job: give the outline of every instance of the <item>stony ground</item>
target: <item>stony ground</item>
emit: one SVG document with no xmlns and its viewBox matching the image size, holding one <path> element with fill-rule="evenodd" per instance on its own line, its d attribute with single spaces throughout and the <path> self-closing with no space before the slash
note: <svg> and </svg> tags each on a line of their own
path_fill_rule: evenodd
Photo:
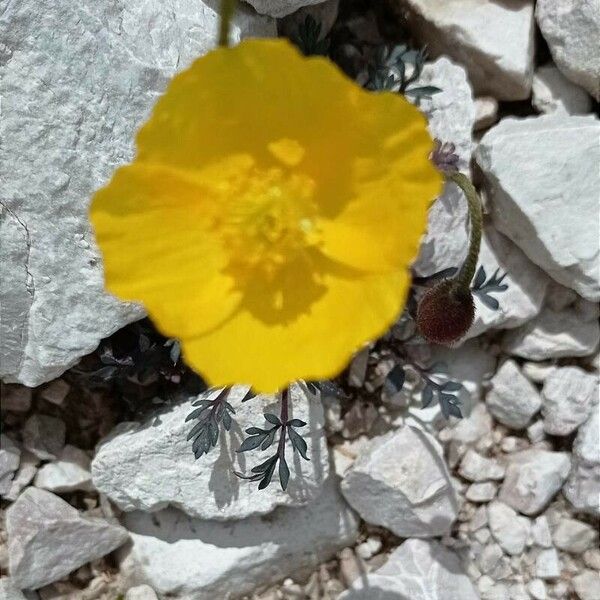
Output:
<svg viewBox="0 0 600 600">
<path fill-rule="evenodd" d="M 178 362 L 138 307 L 122 305 L 103 293 L 101 270 L 86 219 L 86 200 L 118 164 L 131 158 L 133 133 L 170 77 L 211 46 L 217 19 L 213 2 L 175 0 L 172 10 L 160 2 L 81 2 L 76 10 L 71 4 L 38 0 L 11 4 L 0 18 L 7 114 L 2 126 L 19 151 L 0 155 L 0 177 L 9 183 L 1 211 L 2 255 L 2 433 L 0 455 L 0 595 L 3 599 L 210 600 L 230 599 L 391 600 L 600 600 L 600 493 L 599 354 L 600 124 L 598 120 L 600 12 L 592 1 L 545 0 L 432 2 L 421 0 L 325 2 L 293 12 L 309 1 L 255 0 L 239 12 L 233 27 L 235 36 L 284 34 L 295 38 L 309 13 L 329 32 L 331 57 L 362 84 L 370 85 L 369 73 L 383 46 L 428 45 L 431 56 L 413 86 L 435 86 L 443 90 L 419 101 L 435 138 L 454 144 L 460 170 L 470 170 L 485 199 L 485 228 L 480 261 L 486 275 L 476 296 L 477 317 L 465 341 L 450 350 L 426 345 L 406 314 L 383 339 L 358 354 L 334 386 L 315 394 L 301 383 L 292 389 L 292 416 L 308 422 L 308 463 L 295 459 L 287 492 L 275 483 L 263 491 L 233 475 L 233 470 L 246 472 L 265 456 L 236 453 L 244 428 L 262 424 L 261 413 L 276 400 L 262 396 L 242 404 L 245 388 L 229 392 L 237 423 L 210 454 L 194 461 L 185 420 L 203 383 Z M 449 185 L 430 211 L 429 229 L 414 267 L 416 285 L 443 269 L 459 266 L 467 250 L 466 208 L 459 190 Z M 459 397 L 464 419 L 443 416 L 439 401 L 422 408 L 427 386 Z M 107 91 L 100 99 L 91 73 L 99 73 Z M 378 66 L 397 76 L 386 55 Z M 507 290 L 489 281 L 496 271 Z"/>
</svg>

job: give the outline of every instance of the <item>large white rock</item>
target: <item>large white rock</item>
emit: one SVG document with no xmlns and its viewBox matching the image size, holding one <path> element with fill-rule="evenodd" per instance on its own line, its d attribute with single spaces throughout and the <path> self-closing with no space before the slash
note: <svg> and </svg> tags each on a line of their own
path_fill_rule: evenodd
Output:
<svg viewBox="0 0 600 600">
<path fill-rule="evenodd" d="M 122 545 L 128 538 L 127 531 L 121 527 L 97 518 L 86 517 L 59 497 L 49 492 L 31 487 L 21 494 L 14 504 L 9 507 L 6 514 L 10 571 L 13 582 L 22 589 L 35 589 L 61 579 L 75 569 L 91 561 L 102 557 Z"/>
<path fill-rule="evenodd" d="M 431 435 L 415 428 L 406 426 L 400 429 L 371 440 L 351 467 L 346 472 L 342 481 L 342 492 L 351 506 L 369 523 L 383 526 L 401 537 L 432 537 L 447 534 L 457 516 L 457 498 L 439 444 Z"/>
<path fill-rule="evenodd" d="M 476 152 L 476 159 L 484 173 L 490 198 L 489 207 L 495 226 L 521 248 L 529 258 L 558 282 L 573 289 L 585 298 L 595 301 L 600 300 L 600 221 L 598 217 L 598 197 L 600 189 L 600 121 L 592 116 L 570 116 L 555 114 L 521 119 L 505 119 L 485 134 Z"/>
<path fill-rule="evenodd" d="M 539 315 L 521 327 L 510 331 L 505 334 L 502 341 L 502 348 L 506 353 L 536 361 L 565 357 L 587 356 L 593 354 L 600 340 L 600 327 L 596 314 L 590 318 L 575 307 L 571 307 L 558 311 L 545 307 Z"/>
<path fill-rule="evenodd" d="M 465 572 L 460 559 L 456 554 L 436 541 L 413 539 L 407 540 L 389 556 L 388 561 L 378 570 L 358 578 L 349 590 L 342 594 L 338 600 L 440 600 L 445 599 L 478 600 L 479 596 Z"/>
<path fill-rule="evenodd" d="M 598 398 L 598 374 L 591 374 L 578 367 L 573 366 L 559 367 L 549 374 L 544 384 L 542 395 L 543 400 L 542 413 L 544 421 L 544 428 L 547 434 L 561 436 L 568 435 L 577 429 L 582 423 L 586 421 L 592 410 L 592 405 Z"/>
<path fill-rule="evenodd" d="M 591 95 L 600 100 L 600 54 L 599 50 L 600 28 L 600 0 L 538 0 L 536 7 L 536 19 L 556 64 L 569 79 L 588 90 Z"/>
<path fill-rule="evenodd" d="M 526 428 L 533 416 L 540 410 L 542 403 L 540 395 L 534 385 L 524 376 L 515 362 L 511 360 L 506 360 L 491 380 L 491 388 L 486 398 L 487 407 L 493 416 L 501 423 L 509 428 L 518 430 Z"/>
<path fill-rule="evenodd" d="M 292 473 L 287 490 L 283 491 L 276 480 L 265 490 L 257 493 L 256 484 L 239 479 L 232 471 L 248 472 L 275 452 L 276 444 L 264 451 L 256 450 L 244 453 L 235 453 L 247 435 L 242 431 L 251 426 L 270 428 L 262 416 L 263 412 L 279 414 L 279 403 L 273 396 L 258 396 L 242 404 L 247 387 L 241 386 L 233 388 L 228 400 L 236 410 L 234 425 L 229 433 L 221 430 L 217 447 L 196 461 L 192 451 L 192 442 L 185 439 L 197 421 L 185 422 L 187 415 L 194 409 L 189 401 L 174 405 L 166 411 L 142 424 L 121 424 L 98 449 L 92 464 L 92 474 L 95 487 L 111 499 L 121 509 L 127 511 L 137 510 L 155 511 L 172 505 L 192 516 L 215 520 L 237 519 L 268 513 L 280 505 L 304 505 L 318 496 L 329 473 L 329 457 L 323 428 L 324 416 L 320 399 L 306 393 L 304 386 L 294 385 L 291 390 L 290 417 L 303 420 L 308 424 L 298 430 L 307 439 L 309 461 L 305 461 L 295 454 L 288 437 L 286 455 Z"/>
<path fill-rule="evenodd" d="M 499 499 L 521 513 L 528 515 L 535 515 L 545 508 L 564 483 L 569 473 L 571 465 L 569 454 L 562 452 L 554 452 L 533 448 L 509 456 L 509 463 L 504 481 L 499 493 Z"/>
<path fill-rule="evenodd" d="M 586 91 L 569 80 L 553 64 L 549 63 L 537 69 L 534 75 L 532 87 L 532 104 L 541 113 L 563 112 L 572 115 L 591 113 L 592 102 L 590 97 Z"/>
<path fill-rule="evenodd" d="M 219 19 L 213 3 L 194 0 L 113 2 L 106 0 L 30 0 L 6 4 L 0 17 L 0 36 L 6 53 L 0 67 L 3 117 L 0 121 L 0 138 L 11 141 L 0 145 L 0 175 L 3 207 L 0 225 L 2 273 L 1 284 L 0 377 L 33 386 L 56 377 L 97 346 L 99 340 L 144 314 L 139 306 L 121 303 L 104 291 L 102 262 L 88 221 L 88 204 L 92 192 L 106 182 L 115 168 L 132 158 L 134 135 L 172 75 L 213 46 Z M 240 7 L 234 19 L 233 39 L 248 35 L 275 35 L 275 23 Z"/>
<path fill-rule="evenodd" d="M 565 496 L 577 510 L 600 517 L 600 430 L 599 405 L 596 404 L 589 418 L 579 429 L 573 447 L 573 467 L 563 490 Z"/>
<path fill-rule="evenodd" d="M 182 600 L 214 600 L 222 598 L 239 598 L 252 592 L 256 587 L 273 583 L 285 577 L 301 574 L 330 558 L 340 549 L 355 542 L 357 535 L 357 519 L 341 498 L 334 482 L 329 480 L 324 487 L 321 495 L 307 506 L 291 508 L 280 507 L 267 517 L 252 517 L 240 521 L 224 523 L 191 518 L 172 508 L 153 514 L 139 512 L 127 513 L 124 517 L 124 524 L 130 532 L 132 544 L 125 549 L 121 565 L 121 572 L 127 585 L 149 584 L 160 597 L 176 597 Z"/>
<path fill-rule="evenodd" d="M 488 279 L 498 270 L 498 276 L 506 274 L 502 284 L 508 284 L 508 289 L 503 292 L 490 294 L 499 302 L 499 309 L 490 308 L 475 295 L 476 312 L 473 324 L 465 336 L 466 339 L 476 337 L 491 329 L 507 329 L 514 328 L 530 320 L 540 313 L 548 284 L 551 280 L 539 267 L 532 263 L 516 245 L 492 227 L 485 227 L 479 257 L 479 264 L 484 267 Z"/>
<path fill-rule="evenodd" d="M 303 7 L 321 3 L 325 0 L 244 0 L 249 4 L 259 13 L 269 15 L 272 17 L 281 18 L 294 12 Z"/>
<path fill-rule="evenodd" d="M 534 30 L 533 2 L 529 0 L 504 0 L 500 2 L 485 0 L 454 0 L 450 2 L 443 0 L 402 0 L 408 9 L 412 21 L 411 32 L 419 42 L 426 45 L 433 56 L 445 54 L 466 67 L 477 94 L 488 94 L 502 100 L 519 100 L 529 97 L 533 72 Z"/>
<path fill-rule="evenodd" d="M 430 134 L 443 142 L 453 143 L 459 160 L 458 165 L 461 170 L 468 171 L 473 149 L 472 132 L 475 119 L 475 107 L 471 87 L 464 69 L 447 58 L 443 57 L 424 66 L 419 85 L 431 85 L 441 88 L 441 92 L 421 101 L 420 107 L 428 117 Z M 429 275 L 448 267 L 460 267 L 466 255 L 468 241 L 467 232 L 467 205 L 462 193 L 454 183 L 446 184 L 442 195 L 432 206 L 429 212 L 427 232 L 422 242 L 419 255 L 413 267 L 420 275 Z"/>
<path fill-rule="evenodd" d="M 575 554 L 580 554 L 589 548 L 597 547 L 598 535 L 597 528 L 578 520 L 569 518 L 562 518 L 552 533 L 552 539 L 556 547 L 564 551 Z"/>
</svg>

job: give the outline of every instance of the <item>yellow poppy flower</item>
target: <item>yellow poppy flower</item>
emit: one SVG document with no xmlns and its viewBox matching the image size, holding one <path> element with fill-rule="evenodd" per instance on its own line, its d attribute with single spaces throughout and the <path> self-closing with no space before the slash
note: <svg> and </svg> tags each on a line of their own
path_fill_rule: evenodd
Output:
<svg viewBox="0 0 600 600">
<path fill-rule="evenodd" d="M 137 137 L 137 156 L 132 163 L 117 170 L 109 184 L 95 194 L 90 215 L 104 259 L 107 289 L 122 299 L 141 301 L 161 332 L 180 339 L 186 362 L 214 385 L 249 383 L 259 392 L 274 392 L 296 379 L 322 379 L 336 375 L 359 346 L 383 333 L 402 310 L 409 284 L 408 270 L 425 227 L 427 207 L 441 191 L 442 179 L 427 158 L 433 146 L 422 114 L 396 93 L 367 93 L 342 74 L 332 63 L 322 58 L 305 58 L 284 40 L 248 40 L 235 47 L 215 49 L 174 78 Z"/>
</svg>

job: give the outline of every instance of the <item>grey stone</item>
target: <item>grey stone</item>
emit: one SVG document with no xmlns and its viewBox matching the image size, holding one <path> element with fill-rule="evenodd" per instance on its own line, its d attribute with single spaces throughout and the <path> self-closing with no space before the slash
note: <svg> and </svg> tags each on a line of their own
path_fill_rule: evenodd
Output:
<svg viewBox="0 0 600 600">
<path fill-rule="evenodd" d="M 477 482 L 491 480 L 499 480 L 503 479 L 505 472 L 505 467 L 495 459 L 485 457 L 481 455 L 473 449 L 469 449 L 464 456 L 460 464 L 459 472 L 462 477 L 470 481 Z"/>
<path fill-rule="evenodd" d="M 270 512 L 279 505 L 305 505 L 318 496 L 329 473 L 329 458 L 324 431 L 324 416 L 320 399 L 308 393 L 302 384 L 291 387 L 290 418 L 299 418 L 308 424 L 300 431 L 307 438 L 309 461 L 304 461 L 295 453 L 288 438 L 285 452 L 292 472 L 287 490 L 283 491 L 277 483 L 257 494 L 254 486 L 246 483 L 235 475 L 233 471 L 245 473 L 268 457 L 259 451 L 236 453 L 246 435 L 244 431 L 247 427 L 265 425 L 262 412 L 279 413 L 279 402 L 274 396 L 257 396 L 248 402 L 242 403 L 248 387 L 236 386 L 229 392 L 228 400 L 235 409 L 235 422 L 229 433 L 221 430 L 217 447 L 199 460 L 195 460 L 190 441 L 185 438 L 196 422 L 186 422 L 186 417 L 194 408 L 189 401 L 170 406 L 166 411 L 148 418 L 144 424 L 125 423 L 118 426 L 98 448 L 92 464 L 92 476 L 95 487 L 107 496 L 121 509 L 127 511 L 137 510 L 155 511 L 172 505 L 192 516 L 216 520 L 238 519 Z M 217 395 L 216 391 L 200 396 L 209 398 Z"/>
<path fill-rule="evenodd" d="M 547 517 L 543 515 L 541 515 L 534 520 L 531 527 L 531 535 L 533 544 L 544 548 L 548 548 L 552 546 L 552 539 Z"/>
<path fill-rule="evenodd" d="M 478 503 L 483 502 L 488 502 L 495 497 L 497 490 L 497 485 L 492 482 L 481 482 L 479 483 L 474 483 L 469 486 L 466 492 L 465 496 L 469 501 Z"/>
<path fill-rule="evenodd" d="M 574 307 L 556 311 L 545 307 L 540 314 L 520 328 L 507 332 L 502 341 L 502 347 L 505 352 L 513 355 L 532 360 L 544 360 L 552 358 L 587 356 L 592 354 L 597 347 L 600 340 L 600 326 L 597 319 L 587 319 Z"/>
<path fill-rule="evenodd" d="M 78 490 L 89 491 L 93 490 L 90 469 L 90 459 L 85 452 L 73 446 L 66 445 L 61 452 L 57 460 L 46 464 L 41 467 L 35 476 L 34 485 L 39 488 L 58 493 L 72 492 Z"/>
<path fill-rule="evenodd" d="M 542 549 L 537 556 L 535 566 L 535 572 L 536 576 L 542 579 L 555 579 L 559 577 L 561 572 L 561 566 L 558 554 L 555 548 Z"/>
<path fill-rule="evenodd" d="M 589 301 L 600 300 L 600 274 L 597 266 L 600 254 L 600 225 L 597 200 L 600 183 L 600 172 L 595 168 L 600 161 L 600 121 L 593 116 L 568 116 L 561 113 L 521 119 L 507 118 L 488 131 L 482 139 L 475 156 L 484 174 L 490 200 L 489 205 L 494 225 L 522 249 L 529 258 L 558 282 L 573 289 Z M 514 164 L 520 164 L 522 168 L 514 169 Z"/>
<path fill-rule="evenodd" d="M 498 103 L 497 99 L 491 96 L 480 96 L 475 99 L 476 116 L 474 126 L 474 131 L 481 131 L 488 128 L 498 121 Z"/>
<path fill-rule="evenodd" d="M 502 424 L 512 429 L 519 430 L 527 427 L 531 419 L 539 410 L 542 404 L 540 396 L 536 388 L 521 372 L 517 364 L 512 360 L 506 360 L 491 380 L 491 389 L 486 398 L 486 404 L 491 414 Z"/>
<path fill-rule="evenodd" d="M 595 99 L 600 99 L 600 55 L 598 51 L 598 41 L 600 37 L 600 6 L 597 0 L 579 0 L 575 3 L 571 0 L 538 0 L 536 7 L 536 19 L 557 66 L 570 80 L 586 89 Z"/>
<path fill-rule="evenodd" d="M 61 419 L 45 415 L 38 414 L 34 414 L 27 419 L 22 431 L 23 443 L 24 447 L 42 460 L 50 460 L 56 458 L 60 453 L 65 445 L 66 425 Z"/>
<path fill-rule="evenodd" d="M 124 584 L 131 586 L 144 583 L 151 586 L 160 598 L 173 596 L 194 600 L 211 600 L 228 597 L 235 590 L 235 595 L 241 597 L 252 592 L 255 588 L 277 582 L 282 579 L 308 573 L 322 562 L 331 559 L 336 552 L 355 542 L 357 535 L 357 519 L 341 498 L 333 481 L 328 479 L 320 496 L 305 507 L 280 507 L 267 517 L 257 516 L 230 522 L 221 522 L 191 518 L 172 507 L 153 514 L 138 511 L 125 514 L 123 520 L 131 535 L 131 545 L 123 549 L 120 564 Z"/>
<path fill-rule="evenodd" d="M 580 600 L 597 600 L 598 596 L 598 591 L 600 588 L 600 573 L 589 570 L 585 570 L 576 575 L 572 580 L 573 587 L 577 595 Z"/>
<path fill-rule="evenodd" d="M 571 463 L 569 455 L 563 452 L 554 452 L 537 449 L 531 449 L 510 455 L 506 475 L 499 493 L 499 499 L 518 511 L 526 515 L 535 515 L 544 509 L 562 486 L 569 474 Z"/>
<path fill-rule="evenodd" d="M 100 519 L 84 516 L 63 500 L 49 492 L 35 488 L 28 488 L 9 508 L 6 515 L 6 521 L 9 543 L 9 556 L 11 577 L 16 585 L 23 589 L 36 589 L 60 579 L 75 569 L 93 560 L 100 558 L 125 543 L 129 535 L 123 528 Z"/>
<path fill-rule="evenodd" d="M 589 548 L 597 546 L 598 538 L 598 532 L 596 528 L 584 522 L 569 518 L 565 518 L 560 520 L 557 526 L 552 533 L 552 539 L 556 547 L 561 550 L 575 554 L 580 554 Z"/>
<path fill-rule="evenodd" d="M 545 583 L 540 579 L 532 579 L 528 584 L 527 589 L 530 595 L 536 600 L 546 600 L 547 596 Z"/>
<path fill-rule="evenodd" d="M 478 600 L 478 595 L 463 568 L 459 557 L 436 541 L 409 539 L 393 552 L 383 567 L 356 580 L 351 588 L 340 596 L 338 600 L 438 600 L 442 598 L 454 598 L 462 600 Z"/>
<path fill-rule="evenodd" d="M 149 586 L 144 584 L 137 586 L 133 587 L 128 590 L 125 595 L 125 600 L 159 600 L 154 590 Z"/>
<path fill-rule="evenodd" d="M 428 128 L 433 138 L 455 144 L 455 152 L 459 159 L 458 165 L 461 170 L 468 170 L 473 150 L 472 132 L 475 118 L 475 107 L 471 89 L 465 70 L 447 58 L 442 57 L 424 67 L 419 81 L 420 85 L 434 85 L 443 91 L 421 102 L 420 107 L 428 118 L 429 123 Z M 447 183 L 442 194 L 429 210 L 427 231 L 421 243 L 419 254 L 414 264 L 414 268 L 420 275 L 429 275 L 448 267 L 459 267 L 466 256 L 468 243 L 467 224 L 468 220 L 467 205 L 462 193 L 454 183 Z"/>
<path fill-rule="evenodd" d="M 0 69 L 3 105 L 0 136 L 12 143 L 0 145 L 0 179 L 4 183 L 0 224 L 2 274 L 1 285 L 0 378 L 33 386 L 57 377 L 81 357 L 95 349 L 101 339 L 144 314 L 140 306 L 121 302 L 104 291 L 102 262 L 87 216 L 90 194 L 105 183 L 114 169 L 134 157 L 134 133 L 146 118 L 157 97 L 163 92 L 171 76 L 213 47 L 219 21 L 214 2 L 195 0 L 110 2 L 105 0 L 39 0 L 7 3 L 0 17 L 0 36 L 5 50 Z M 241 5 L 233 20 L 233 40 L 248 35 L 275 35 L 275 24 Z"/>
<path fill-rule="evenodd" d="M 530 533 L 531 523 L 526 517 L 519 516 L 512 508 L 502 502 L 494 501 L 488 505 L 488 518 L 489 528 L 493 537 L 503 549 L 507 553 L 511 555 L 520 555 L 523 551 Z"/>
<path fill-rule="evenodd" d="M 527 0 L 506 0 L 502 3 L 483 0 L 455 0 L 451 3 L 426 0 L 407 0 L 404 4 L 408 9 L 412 33 L 422 45 L 426 43 L 433 56 L 447 55 L 467 68 L 469 76 L 478 94 L 488 94 L 502 100 L 515 100 L 528 98 L 530 92 L 533 73 L 534 26 L 533 3 Z"/>
<path fill-rule="evenodd" d="M 29 600 L 33 597 L 29 594 L 26 596 L 24 592 L 16 587 L 10 577 L 4 577 L 0 579 L 0 598 L 3 600 Z"/>
<path fill-rule="evenodd" d="M 292 39 L 297 38 L 299 27 L 304 25 L 306 19 L 309 15 L 321 25 L 320 34 L 320 40 L 327 36 L 336 20 L 338 15 L 340 0 L 322 0 L 317 4 L 308 4 L 302 7 L 278 21 L 278 32 Z"/>
<path fill-rule="evenodd" d="M 543 113 L 562 112 L 573 115 L 591 113 L 592 102 L 590 97 L 585 90 L 569 81 L 553 64 L 547 64 L 537 69 L 534 75 L 532 89 L 532 104 L 538 111 Z"/>
<path fill-rule="evenodd" d="M 563 490 L 564 495 L 576 509 L 600 517 L 600 438 L 599 407 L 596 403 L 589 418 L 579 429 L 573 447 L 573 467 Z"/>
<path fill-rule="evenodd" d="M 16 412 L 28 412 L 31 407 L 32 397 L 32 389 L 24 386 L 16 385 L 9 385 L 1 383 L 0 391 L 1 405 L 2 410 Z"/>
<path fill-rule="evenodd" d="M 438 443 L 431 435 L 412 427 L 407 426 L 371 440 L 358 458 L 345 474 L 342 483 L 342 492 L 349 503 L 368 523 L 380 525 L 402 537 L 432 537 L 448 533 L 457 515 L 457 501 L 454 489 Z"/>
<path fill-rule="evenodd" d="M 10 489 L 14 474 L 18 468 L 20 463 L 21 450 L 9 437 L 4 434 L 0 434 L 0 495 L 5 495 Z"/>
<path fill-rule="evenodd" d="M 9 501 L 14 501 L 26 486 L 30 484 L 34 477 L 37 471 L 37 467 L 39 460 L 36 456 L 27 450 L 23 450 L 21 454 L 20 465 L 11 482 L 9 490 L 4 494 L 4 498 Z"/>
<path fill-rule="evenodd" d="M 586 372 L 581 368 L 573 366 L 559 367 L 547 377 L 542 392 L 543 403 L 542 410 L 545 431 L 549 434 L 563 436 L 568 435 L 577 429 L 582 423 L 586 421 L 591 412 L 593 402 L 598 399 L 598 376 Z"/>
<path fill-rule="evenodd" d="M 65 381 L 61 379 L 58 379 L 53 381 L 43 388 L 40 395 L 43 399 L 58 406 L 62 406 L 70 390 L 70 385 Z"/>
</svg>

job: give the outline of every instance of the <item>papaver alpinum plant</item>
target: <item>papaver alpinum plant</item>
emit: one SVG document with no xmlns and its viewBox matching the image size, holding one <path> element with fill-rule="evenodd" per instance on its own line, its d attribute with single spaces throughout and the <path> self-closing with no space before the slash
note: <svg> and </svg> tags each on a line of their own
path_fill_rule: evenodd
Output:
<svg viewBox="0 0 600 600">
<path fill-rule="evenodd" d="M 248 40 L 235 47 L 215 49 L 174 78 L 137 137 L 137 153 L 133 162 L 117 170 L 109 184 L 94 195 L 90 216 L 104 257 L 107 289 L 123 300 L 142 301 L 159 330 L 180 340 L 186 362 L 217 387 L 246 382 L 259 392 L 275 392 L 297 379 L 325 379 L 337 374 L 356 350 L 385 331 L 401 311 L 410 285 L 409 270 L 425 228 L 427 209 L 440 192 L 443 178 L 428 158 L 434 145 L 421 112 L 394 92 L 369 93 L 352 82 L 324 57 L 304 57 L 284 40 Z"/>
</svg>

